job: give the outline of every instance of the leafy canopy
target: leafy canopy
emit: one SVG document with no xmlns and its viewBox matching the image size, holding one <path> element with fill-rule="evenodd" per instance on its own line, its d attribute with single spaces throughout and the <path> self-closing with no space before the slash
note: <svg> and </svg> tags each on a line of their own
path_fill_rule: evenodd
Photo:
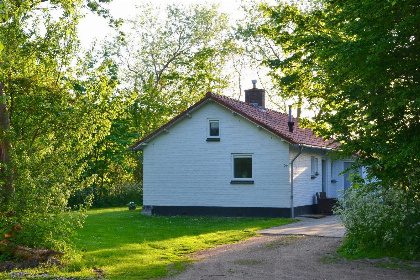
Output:
<svg viewBox="0 0 420 280">
<path fill-rule="evenodd" d="M 82 220 L 80 216 L 67 210 L 67 200 L 74 191 L 88 184 L 95 176 L 83 176 L 87 164 L 82 160 L 90 153 L 96 142 L 102 140 L 109 132 L 111 121 L 115 116 L 118 102 L 113 93 L 117 84 L 108 71 L 114 65 L 108 60 L 104 60 L 95 65 L 87 63 L 88 57 L 78 59 L 77 23 L 81 17 L 82 1 L 50 1 L 54 8 L 48 9 L 41 5 L 41 1 L 9 1 L 0 3 L 1 18 L 0 29 L 0 65 L 1 121 L 0 138 L 2 142 L 0 149 L 1 158 L 0 163 L 1 202 L 0 211 L 0 237 L 16 224 L 20 224 L 23 229 L 13 242 L 27 246 L 65 249 L 66 243 L 74 228 L 80 225 Z"/>
<path fill-rule="evenodd" d="M 281 45 L 286 57 L 279 59 L 267 59 L 266 63 L 276 73 L 281 86 L 290 93 L 303 94 L 310 103 L 320 109 L 318 116 L 305 123 L 325 138 L 332 138 L 341 143 L 339 157 L 348 158 L 357 154 L 356 165 L 367 167 L 371 183 L 355 182 L 354 187 L 360 191 L 348 193 L 346 203 L 340 211 L 348 225 L 348 239 L 347 248 L 354 252 L 362 250 L 379 250 L 386 248 L 391 252 L 403 252 L 414 258 L 418 257 L 420 229 L 418 222 L 420 215 L 420 71 L 420 3 L 416 0 L 392 0 L 387 1 L 363 0 L 323 0 L 313 7 L 304 10 L 292 5 L 281 3 L 275 7 L 263 6 L 266 16 L 266 24 L 260 29 L 263 34 Z M 385 218 L 394 215 L 401 218 L 397 221 Z M 380 211 L 370 211 L 374 204 Z M 353 221 L 358 226 L 352 227 Z"/>
<path fill-rule="evenodd" d="M 335 139 L 342 144 L 342 157 L 348 157 L 358 153 L 360 162 L 369 167 L 372 175 L 388 184 L 398 184 L 413 191 L 412 196 L 419 194 L 419 174 L 420 136 L 418 132 L 420 125 L 420 76 L 419 67 L 420 55 L 419 32 L 420 24 L 419 2 L 414 0 L 396 1 L 350 1 L 321 1 L 322 6 L 304 11 L 295 6 L 280 4 L 274 7 L 264 6 L 267 22 L 261 31 L 282 46 L 286 59 L 269 59 L 265 62 L 270 65 L 274 71 L 281 71 L 280 83 L 287 91 L 301 93 L 313 104 L 320 108 L 320 113 L 310 125 L 323 137 Z"/>
<path fill-rule="evenodd" d="M 198 100 L 208 91 L 219 91 L 227 87 L 227 80 L 224 68 L 228 60 L 229 49 L 228 32 L 228 19 L 226 15 L 219 13 L 217 5 L 168 5 L 164 7 L 144 4 L 138 8 L 138 16 L 130 22 L 132 29 L 123 43 L 119 42 L 113 50 L 121 61 L 122 81 L 136 97 L 135 101 L 130 110 L 134 126 L 141 129 L 140 137 L 149 133 Z"/>
</svg>

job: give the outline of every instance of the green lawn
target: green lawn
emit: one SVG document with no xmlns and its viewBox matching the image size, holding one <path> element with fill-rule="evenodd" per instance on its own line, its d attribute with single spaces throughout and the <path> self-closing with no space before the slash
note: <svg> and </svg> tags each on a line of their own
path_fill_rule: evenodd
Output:
<svg viewBox="0 0 420 280">
<path fill-rule="evenodd" d="M 66 272 L 55 271 L 58 275 L 85 276 L 92 276 L 91 269 L 99 269 L 105 272 L 105 278 L 123 280 L 157 278 L 180 270 L 192 260 L 185 256 L 190 253 L 221 244 L 233 243 L 256 235 L 255 231 L 292 222 L 291 219 L 195 217 L 162 217 L 154 216 L 150 217 L 142 216 L 140 210 L 130 211 L 126 208 L 107 208 L 109 209 L 90 210 L 83 228 L 79 230 L 75 242 L 75 252 L 72 257 L 66 260 Z"/>
</svg>

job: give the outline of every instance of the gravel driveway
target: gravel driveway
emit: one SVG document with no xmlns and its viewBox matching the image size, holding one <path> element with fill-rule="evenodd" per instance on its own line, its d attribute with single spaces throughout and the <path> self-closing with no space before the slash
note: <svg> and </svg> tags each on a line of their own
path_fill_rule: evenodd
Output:
<svg viewBox="0 0 420 280">
<path fill-rule="evenodd" d="M 199 252 L 190 257 L 198 259 L 182 273 L 165 279 L 254 279 L 262 280 L 267 279 L 377 279 L 420 279 L 419 262 L 412 265 L 418 269 L 382 268 L 379 261 L 350 261 L 340 258 L 336 253 L 342 242 L 343 237 L 326 237 L 302 235 L 276 235 L 270 234 L 256 237 L 246 241 L 235 244 L 221 246 Z M 305 222 L 297 223 L 291 226 L 300 230 L 305 227 L 308 232 L 314 229 L 309 226 L 310 221 L 306 220 Z M 323 223 L 319 221 L 313 222 L 322 227 Z"/>
</svg>

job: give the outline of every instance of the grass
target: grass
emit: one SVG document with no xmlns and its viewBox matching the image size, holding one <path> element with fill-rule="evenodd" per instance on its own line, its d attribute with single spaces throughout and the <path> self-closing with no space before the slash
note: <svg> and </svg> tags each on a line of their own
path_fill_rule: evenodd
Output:
<svg viewBox="0 0 420 280">
<path fill-rule="evenodd" d="M 230 218 L 208 217 L 164 217 L 154 216 L 150 217 L 142 216 L 139 210 L 131 211 L 124 207 L 93 210 L 88 211 L 88 216 L 83 228 L 79 229 L 74 241 L 75 249 L 66 259 L 64 269 L 52 269 L 46 270 L 51 274 L 63 276 L 81 277 L 94 276 L 92 270 L 103 271 L 106 279 L 114 279 L 123 280 L 156 278 L 179 272 L 192 261 L 187 255 L 194 252 L 222 244 L 233 243 L 257 235 L 256 231 L 262 229 L 289 223 L 295 221 L 290 219 L 272 218 Z M 40 273 L 39 268 L 36 273 Z"/>
</svg>

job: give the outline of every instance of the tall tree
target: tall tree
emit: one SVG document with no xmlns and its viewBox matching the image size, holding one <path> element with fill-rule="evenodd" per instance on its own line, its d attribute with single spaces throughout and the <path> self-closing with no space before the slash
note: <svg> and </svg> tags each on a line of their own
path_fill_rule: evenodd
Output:
<svg viewBox="0 0 420 280">
<path fill-rule="evenodd" d="M 303 110 L 318 112 L 319 108 L 312 102 L 296 87 L 293 89 L 287 86 L 291 84 L 291 77 L 283 72 L 288 71 L 286 67 L 278 67 L 278 63 L 287 59 L 290 55 L 287 44 L 283 44 L 279 42 L 280 38 L 273 36 L 267 36 L 266 32 L 269 25 L 270 27 L 270 19 L 264 16 L 265 12 L 260 1 L 252 0 L 242 0 L 242 8 L 245 13 L 244 17 L 237 21 L 235 31 L 235 38 L 242 50 L 241 55 L 245 61 L 255 69 L 258 74 L 260 71 L 262 76 L 267 76 L 272 79 L 262 79 L 263 85 L 267 92 L 271 102 L 278 106 L 281 111 L 288 112 L 287 104 L 293 103 L 297 110 L 297 117 L 300 118 Z M 314 3 L 309 4 L 302 1 L 293 1 L 300 5 L 298 9 L 309 10 L 316 6 Z M 294 79 L 304 83 L 308 79 Z"/>
<path fill-rule="evenodd" d="M 113 205 L 131 201 L 141 202 L 140 192 L 134 195 L 135 191 L 141 191 L 141 171 L 142 165 L 140 156 L 126 150 L 129 145 L 157 128 L 179 112 L 183 110 L 203 96 L 208 91 L 220 91 L 228 86 L 228 75 L 224 71 L 230 53 L 233 49 L 228 37 L 229 28 L 227 16 L 219 13 L 216 5 L 169 5 L 143 4 L 138 10 L 138 16 L 127 23 L 131 27 L 126 36 L 117 36 L 114 41 L 103 41 L 104 51 L 100 54 L 105 58 L 113 58 L 120 63 L 114 67 L 114 76 L 118 75 L 121 81 L 118 94 L 121 101 L 118 117 L 112 124 L 110 134 L 96 144 L 92 152 L 85 160 L 89 168 L 84 172 L 88 176 L 96 175 L 87 189 L 78 192 L 70 201 L 73 205 L 89 194 L 94 195 L 93 206 Z"/>
<path fill-rule="evenodd" d="M 172 5 L 161 7 L 150 5 L 145 5 L 139 8 L 138 16 L 131 22 L 132 32 L 128 34 L 125 45 L 120 46 L 118 54 L 122 59 L 123 81 L 130 86 L 132 92 L 136 95 L 136 99 L 131 108 L 133 119 L 133 126 L 140 130 L 140 136 L 146 134 L 155 129 L 179 112 L 185 109 L 204 95 L 208 91 L 219 91 L 228 86 L 228 79 L 223 71 L 228 59 L 229 48 L 227 48 L 228 19 L 226 15 L 218 13 L 218 7 L 214 5 L 192 5 L 188 6 Z"/>
<path fill-rule="evenodd" d="M 376 1 L 372 0 L 326 0 L 320 2 L 319 7 L 304 11 L 295 6 L 281 3 L 277 6 L 264 8 L 268 21 L 262 32 L 282 46 L 287 55 L 285 59 L 269 60 L 271 67 L 284 73 L 282 80 L 288 90 L 301 92 L 312 102 L 321 108 L 321 113 L 309 125 L 313 127 L 317 133 L 326 138 L 332 138 L 341 143 L 341 157 L 349 157 L 357 153 L 359 164 L 367 167 L 369 176 L 379 181 L 383 192 L 388 188 L 400 191 L 405 198 L 406 208 L 405 219 L 402 223 L 409 232 L 420 232 L 419 225 L 415 223 L 419 216 L 418 208 L 420 191 L 420 136 L 418 132 L 420 127 L 420 42 L 420 6 L 417 0 Z M 365 185 L 366 188 L 379 185 Z"/>
<path fill-rule="evenodd" d="M 317 9 L 307 12 L 302 12 L 296 7 L 285 4 L 264 8 L 270 20 L 264 30 L 266 35 L 276 39 L 288 55 L 287 59 L 270 61 L 273 68 L 282 70 L 285 74 L 284 80 L 289 80 L 288 87 L 290 91 L 299 90 L 323 109 L 313 125 L 324 137 L 333 138 L 342 143 L 343 156 L 350 156 L 356 152 L 360 154 L 359 159 L 371 167 L 373 174 L 378 178 L 391 182 L 396 178 L 404 187 L 413 184 L 416 189 L 418 175 L 418 133 L 415 133 L 419 125 L 419 74 L 418 70 L 419 54 L 419 16 L 417 12 L 420 8 L 416 1 L 388 1 L 383 5 L 378 5 L 376 1 L 325 1 L 321 10 Z M 373 15 L 364 11 L 375 11 Z"/>
<path fill-rule="evenodd" d="M 84 176 L 93 178 L 88 187 L 77 191 L 71 198 L 69 202 L 70 206 L 76 206 L 86 200 L 86 197 L 93 196 L 92 207 L 115 206 L 120 206 L 130 201 L 140 202 L 141 196 L 141 184 L 135 184 L 135 177 L 133 170 L 136 167 L 137 159 L 133 153 L 127 150 L 127 147 L 138 138 L 138 134 L 132 132 L 130 128 L 130 122 L 127 107 L 131 105 L 133 101 L 132 95 L 129 90 L 117 88 L 110 100 L 108 107 L 113 113 L 110 127 L 98 127 L 98 130 L 103 130 L 110 131 L 107 135 L 96 142 L 91 151 L 83 160 L 86 165 Z M 113 83 L 119 83 L 118 74 L 119 67 L 116 62 L 110 59 L 107 51 L 99 50 L 94 47 L 86 54 L 90 57 L 86 62 L 80 72 L 91 77 L 96 77 L 96 69 L 93 65 L 108 63 L 103 73 L 109 81 L 113 81 Z M 89 83 L 81 81 L 78 86 L 79 90 L 85 91 Z"/>
<path fill-rule="evenodd" d="M 0 135 L 2 144 L 0 148 L 1 160 L 0 181 L 1 185 L 0 228 L 0 236 L 18 223 L 22 228 L 20 234 L 11 241 L 34 247 L 64 247 L 70 231 L 82 221 L 75 215 L 67 215 L 67 200 L 71 193 L 87 184 L 93 178 L 82 176 L 87 164 L 82 159 L 92 151 L 92 147 L 108 134 L 114 114 L 112 94 L 117 83 L 105 74 L 111 64 L 107 61 L 100 62 L 88 76 L 86 72 L 78 72 L 82 67 L 81 62 L 75 59 L 78 51 L 77 24 L 81 16 L 82 1 L 53 1 L 54 7 L 53 12 L 35 1 L 9 1 L 0 3 L 1 22 L 0 27 L 0 68 L 1 122 Z"/>
</svg>

